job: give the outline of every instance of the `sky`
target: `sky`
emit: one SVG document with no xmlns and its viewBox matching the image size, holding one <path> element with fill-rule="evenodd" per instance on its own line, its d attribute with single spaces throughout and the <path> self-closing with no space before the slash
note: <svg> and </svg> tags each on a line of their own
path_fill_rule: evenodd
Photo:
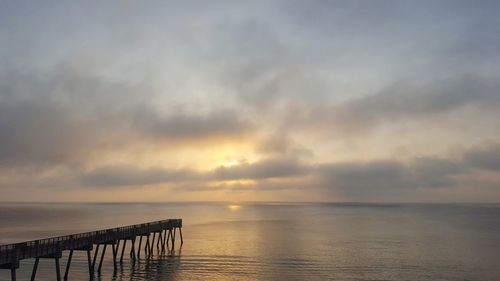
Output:
<svg viewBox="0 0 500 281">
<path fill-rule="evenodd" d="M 320 0 L 210 1 L 50 1 L 0 1 L 0 201 L 312 201 L 335 202 L 500 202 L 500 1 L 325 1 Z"/>
</svg>

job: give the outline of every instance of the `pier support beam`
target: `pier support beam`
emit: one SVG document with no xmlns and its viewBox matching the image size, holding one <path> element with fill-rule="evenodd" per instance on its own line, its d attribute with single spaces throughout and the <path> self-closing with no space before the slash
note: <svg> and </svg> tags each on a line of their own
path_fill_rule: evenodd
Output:
<svg viewBox="0 0 500 281">
<path fill-rule="evenodd" d="M 119 252 L 120 251 L 119 246 L 120 242 L 119 240 L 116 249 L 116 254 L 118 258 L 119 253 L 120 255 L 119 263 L 122 264 L 126 247 L 127 242 L 130 240 L 131 244 L 130 251 L 130 258 L 135 261 L 136 257 L 135 244 L 136 236 L 131 236 L 123 239 L 121 241 L 123 241 L 122 249 L 121 250 L 121 255 Z"/>
<path fill-rule="evenodd" d="M 183 245 L 183 241 L 182 228 L 179 228 L 179 232 L 181 241 L 181 247 Z"/>
<path fill-rule="evenodd" d="M 94 254 L 94 256 L 92 264 L 92 272 L 95 272 L 95 266 L 97 257 L 99 250 L 100 245 L 98 243 L 95 251 Z"/>
<path fill-rule="evenodd" d="M 71 264 L 73 254 L 74 250 L 72 249 L 69 254 L 67 262 L 64 276 L 64 280 L 67 281 L 68 279 L 69 271 Z"/>
<path fill-rule="evenodd" d="M 95 251 L 93 266 L 95 269 L 95 264 L 97 253 L 97 251 L 99 247 L 99 245 L 103 245 L 103 250 L 102 250 L 100 259 L 97 271 L 100 275 L 102 268 L 102 266 L 104 259 L 106 251 L 108 245 L 111 245 L 112 249 L 112 253 L 114 270 L 116 273 L 117 267 L 117 256 L 119 244 L 119 240 L 115 240 L 117 241 L 111 241 L 100 244 L 97 244 L 96 253 Z"/>
<path fill-rule="evenodd" d="M 117 269 L 117 259 L 118 249 L 120 244 L 120 240 L 117 240 L 119 241 L 115 244 L 110 245 L 112 246 L 113 254 L 113 261 L 114 271 L 118 270 Z"/>
<path fill-rule="evenodd" d="M 59 257 L 57 257 L 55 258 L 56 274 L 56 279 L 57 281 L 61 281 L 60 265 L 59 261 Z"/>
<path fill-rule="evenodd" d="M 105 254 L 107 246 L 107 244 L 104 244 L 104 248 L 103 248 L 100 260 L 98 267 L 98 273 L 102 273 L 101 272 L 103 261 Z"/>
<path fill-rule="evenodd" d="M 162 253 L 164 253 L 166 249 L 167 237 L 167 229 L 165 229 L 161 232 L 163 232 L 162 235 L 162 243 L 161 247 L 162 249 Z"/>
<path fill-rule="evenodd" d="M 31 281 L 35 281 L 36 275 L 37 270 L 39 262 L 39 258 L 36 258 L 35 261 L 32 272 L 31 277 L 30 281 L 31 279 Z"/>
<path fill-rule="evenodd" d="M 159 254 L 160 250 L 160 242 L 162 242 L 162 231 L 161 231 L 159 232 L 158 233 L 158 241 L 157 239 L 156 247 L 158 251 Z"/>
<path fill-rule="evenodd" d="M 149 257 L 149 253 L 151 252 L 150 245 L 150 234 L 149 234 L 145 237 L 147 237 L 146 242 L 145 249 L 145 253 L 146 257 Z"/>
<path fill-rule="evenodd" d="M 154 248 L 153 248 L 155 240 L 156 234 L 157 233 L 153 233 L 153 237 L 150 245 L 149 246 L 150 251 L 149 253 L 149 257 L 151 257 L 152 256 L 154 252 Z"/>
<path fill-rule="evenodd" d="M 172 250 L 175 246 L 175 244 L 176 230 L 177 228 L 174 227 L 173 229 L 172 236 Z"/>
<path fill-rule="evenodd" d="M 70 251 L 66 265 L 66 267 L 64 276 L 64 280 L 67 281 L 69 278 L 69 271 L 71 266 L 72 258 L 75 250 L 76 251 L 85 251 L 87 255 L 87 259 L 89 271 L 89 278 L 92 279 L 93 277 L 93 272 L 91 256 L 91 250 L 93 249 L 93 245 L 89 245 L 87 246 L 74 249 L 70 249 Z"/>
<path fill-rule="evenodd" d="M 123 259 L 126 245 L 127 241 L 126 238 L 123 242 L 121 255 L 120 258 L 120 264 L 123 263 Z"/>
<path fill-rule="evenodd" d="M 135 235 L 131 241 L 131 248 L 130 252 L 131 258 L 135 261 L 137 257 L 136 258 L 135 244 L 136 238 Z"/>
<path fill-rule="evenodd" d="M 169 228 L 168 230 L 167 241 L 166 242 L 168 248 L 169 246 L 169 242 L 171 238 L 171 229 Z"/>
<path fill-rule="evenodd" d="M 92 264 L 91 255 L 91 250 L 86 250 L 87 254 L 88 265 L 89 275 L 89 279 L 92 280 L 93 280 L 94 276 L 94 269 Z"/>
<path fill-rule="evenodd" d="M 137 258 L 140 258 L 140 254 L 141 250 L 142 240 L 143 236 L 141 234 L 138 247 Z"/>
<path fill-rule="evenodd" d="M 60 263 L 60 259 L 62 256 L 62 251 L 60 251 L 53 254 L 39 257 L 36 258 L 30 280 L 33 281 L 36 279 L 36 275 L 40 257 L 41 258 L 46 259 L 53 259 L 55 260 L 56 278 L 57 281 L 61 281 Z M 15 280 L 15 277 L 14 279 L 11 280 Z M 15 276 L 15 271 L 14 274 Z"/>
<path fill-rule="evenodd" d="M 16 269 L 17 268 L 13 267 L 11 269 L 11 281 L 15 281 L 17 280 L 16 273 Z"/>
</svg>

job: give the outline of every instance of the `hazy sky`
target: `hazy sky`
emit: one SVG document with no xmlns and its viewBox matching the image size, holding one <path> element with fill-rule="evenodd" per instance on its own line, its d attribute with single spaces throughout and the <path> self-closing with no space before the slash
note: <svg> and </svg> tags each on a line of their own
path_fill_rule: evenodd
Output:
<svg viewBox="0 0 500 281">
<path fill-rule="evenodd" d="M 0 201 L 165 201 L 188 200 L 348 201 L 500 202 L 500 1 L 271 1 L 0 1 Z"/>
</svg>

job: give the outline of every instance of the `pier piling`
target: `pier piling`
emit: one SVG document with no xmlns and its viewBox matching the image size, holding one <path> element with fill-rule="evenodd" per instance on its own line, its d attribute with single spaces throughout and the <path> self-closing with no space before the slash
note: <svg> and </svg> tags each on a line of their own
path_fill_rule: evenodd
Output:
<svg viewBox="0 0 500 281">
<path fill-rule="evenodd" d="M 31 281 L 35 281 L 37 269 L 38 269 L 39 259 L 40 258 L 36 258 L 35 261 L 32 272 L 31 277 L 30 281 L 31 279 Z"/>
<path fill-rule="evenodd" d="M 66 266 L 66 268 L 64 276 L 64 280 L 66 281 L 68 280 L 69 272 L 70 267 L 71 263 L 74 250 L 72 249 L 71 249 L 69 254 Z"/>
</svg>

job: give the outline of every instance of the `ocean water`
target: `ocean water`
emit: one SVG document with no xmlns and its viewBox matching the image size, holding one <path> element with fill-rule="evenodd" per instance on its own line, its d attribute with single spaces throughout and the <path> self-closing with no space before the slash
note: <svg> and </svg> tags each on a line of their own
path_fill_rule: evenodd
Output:
<svg viewBox="0 0 500 281">
<path fill-rule="evenodd" d="M 177 244 L 174 251 L 164 255 L 155 255 L 151 260 L 141 259 L 134 263 L 127 257 L 114 275 L 109 249 L 101 274 L 95 280 L 465 280 L 500 280 L 500 205 L 404 204 L 327 204 L 177 203 L 155 204 L 25 204 L 1 203 L 0 208 L 0 244 L 9 243 L 171 218 L 183 218 L 184 246 Z M 75 252 L 70 273 L 69 280 L 88 280 L 88 276 L 85 253 Z M 54 260 L 41 260 L 36 280 L 55 280 Z M 17 280 L 28 280 L 34 260 L 22 261 Z M 0 270 L 0 280 L 10 280 L 9 270 Z M 60 266 L 63 272 L 68 253 L 64 253 Z"/>
</svg>

